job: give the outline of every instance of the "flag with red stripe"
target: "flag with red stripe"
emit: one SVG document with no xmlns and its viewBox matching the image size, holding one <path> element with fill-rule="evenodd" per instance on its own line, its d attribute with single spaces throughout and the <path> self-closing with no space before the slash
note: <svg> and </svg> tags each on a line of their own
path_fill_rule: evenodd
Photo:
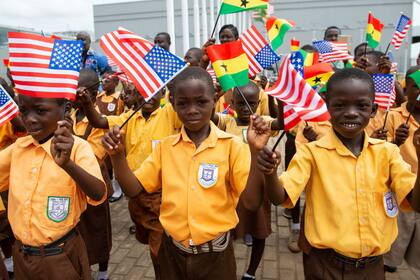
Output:
<svg viewBox="0 0 420 280">
<path fill-rule="evenodd" d="M 317 49 L 320 55 L 320 61 L 323 62 L 333 62 L 342 60 L 346 60 L 353 59 L 353 56 L 350 55 L 349 52 L 347 43 L 343 42 L 331 42 L 323 40 L 318 40 L 320 41 L 315 41 L 313 42 L 313 46 Z"/>
<path fill-rule="evenodd" d="M 372 77 L 374 83 L 375 91 L 375 103 L 377 103 L 379 107 L 385 109 L 389 109 L 394 103 L 396 98 L 395 85 L 395 80 L 394 75 L 390 74 L 373 74 Z"/>
<path fill-rule="evenodd" d="M 48 98 L 67 98 L 71 100 L 75 99 L 78 81 L 84 43 L 82 41 L 70 40 L 61 40 L 38 35 L 18 32 L 9 32 L 8 37 L 8 41 L 10 65 L 10 69 L 15 86 L 18 93 L 35 97 Z"/>
<path fill-rule="evenodd" d="M 242 41 L 242 45 L 248 59 L 249 69 L 249 76 L 253 77 L 264 69 L 267 69 L 281 59 L 274 51 L 255 26 L 253 25 L 241 35 L 240 40 Z"/>
<path fill-rule="evenodd" d="M 19 112 L 17 104 L 16 104 L 4 88 L 0 85 L 0 126 L 1 126 L 6 122 L 14 118 Z"/>
<path fill-rule="evenodd" d="M 282 101 L 285 105 L 284 120 L 285 130 L 289 130 L 302 120 L 316 122 L 329 120 L 330 116 L 325 103 L 317 93 L 303 78 L 295 69 L 293 65 L 291 64 L 289 55 L 283 59 L 283 60 L 280 66 L 278 79 L 275 85 L 267 90 L 266 93 Z"/>
<path fill-rule="evenodd" d="M 401 15 L 401 16 L 398 23 L 393 37 L 391 41 L 391 44 L 393 44 L 395 48 L 395 49 L 399 49 L 405 37 L 412 22 L 411 19 L 404 15 Z"/>
<path fill-rule="evenodd" d="M 129 78 L 147 101 L 187 66 L 183 60 L 160 47 L 129 31 L 123 28 L 119 28 L 118 30 L 105 34 L 100 41 L 101 46 L 104 51 L 118 66 Z"/>
</svg>

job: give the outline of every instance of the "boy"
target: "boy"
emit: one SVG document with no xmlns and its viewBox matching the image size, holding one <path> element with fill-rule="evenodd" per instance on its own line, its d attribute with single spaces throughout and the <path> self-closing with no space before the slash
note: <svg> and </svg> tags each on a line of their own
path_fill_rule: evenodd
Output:
<svg viewBox="0 0 420 280">
<path fill-rule="evenodd" d="M 123 152 L 124 147 L 120 130 L 116 126 L 102 138 L 104 145 L 110 155 L 114 165 L 117 178 L 127 196 L 134 197 L 145 191 L 154 192 L 162 189 L 162 201 L 160 213 L 160 221 L 165 231 L 158 255 L 162 279 L 236 279 L 236 267 L 232 243 L 229 232 L 237 224 L 238 220 L 235 210 L 240 194 L 246 185 L 253 184 L 260 188 L 263 183 L 261 174 L 255 172 L 256 162 L 254 150 L 251 148 L 251 171 L 248 148 L 238 139 L 217 129 L 210 121 L 214 108 L 216 98 L 211 78 L 205 70 L 199 67 L 188 67 L 174 79 L 174 107 L 183 125 L 181 133 L 166 138 L 160 142 L 139 169 L 132 173 L 129 168 Z M 248 142 L 251 142 L 251 147 L 261 147 L 259 132 L 268 130 L 267 126 L 261 118 L 255 118 L 248 130 Z"/>
<path fill-rule="evenodd" d="M 265 175 L 265 189 L 274 205 L 282 204 L 288 207 L 293 206 L 303 190 L 306 190 L 306 207 L 304 221 L 304 232 L 308 243 L 303 255 L 304 270 L 306 279 L 384 279 L 383 259 L 382 255 L 386 253 L 397 236 L 397 218 L 398 208 L 420 210 L 420 179 L 410 172 L 408 164 L 403 161 L 396 146 L 381 140 L 369 138 L 364 129 L 376 112 L 374 101 L 374 86 L 371 77 L 363 71 L 354 68 L 339 71 L 330 78 L 327 87 L 327 104 L 331 117 L 332 129 L 321 139 L 302 146 L 295 155 L 286 172 L 277 178 L 276 171 L 280 157 L 265 146 L 258 156 L 258 167 Z M 251 202 L 260 201 L 263 191 L 251 188 L 247 194 L 254 198 Z M 420 154 L 420 130 L 416 130 L 413 142 L 417 153 Z M 250 205 L 254 208 L 259 205 Z"/>
<path fill-rule="evenodd" d="M 155 44 L 168 51 L 170 50 L 171 40 L 171 38 L 169 34 L 165 32 L 161 32 L 157 34 L 156 35 L 154 39 L 154 44 Z"/>
<path fill-rule="evenodd" d="M 255 279 L 255 274 L 264 252 L 265 244 L 265 239 L 272 233 L 271 224 L 271 205 L 269 199 L 265 198 L 262 206 L 256 211 L 248 211 L 241 202 L 238 203 L 237 212 L 239 218 L 239 222 L 235 229 L 235 238 L 244 238 L 246 244 L 252 247 L 250 262 L 248 268 L 242 278 L 242 280 L 250 280 Z M 236 88 L 233 92 L 233 96 L 232 105 L 237 114 L 235 118 L 227 114 L 215 114 L 212 119 L 215 124 L 217 124 L 218 128 L 228 133 L 238 136 L 247 145 L 247 132 L 250 121 L 250 115 L 257 110 L 260 100 L 260 88 L 254 83 L 250 81 L 247 85 L 239 88 L 242 92 L 244 97 L 252 109 L 252 113 L 248 108 L 245 101 Z M 283 128 L 283 121 L 279 122 L 279 120 L 264 116 L 263 118 L 271 129 L 271 136 L 277 135 L 279 130 Z"/>
<path fill-rule="evenodd" d="M 416 147 L 413 143 L 413 139 L 415 132 L 420 126 L 420 104 L 417 100 L 420 92 L 418 87 L 413 79 L 409 75 L 420 69 L 420 65 L 408 69 L 406 76 L 406 93 L 408 101 L 402 104 L 401 107 L 393 109 L 389 114 L 386 126 L 388 131 L 389 140 L 399 146 L 400 152 L 403 159 L 410 164 L 412 173 L 418 173 L 418 160 L 416 154 Z M 393 244 L 389 253 L 385 255 L 385 269 L 389 272 L 395 272 L 398 266 L 402 264 L 404 258 L 410 266 L 420 269 L 419 261 L 420 257 L 420 251 L 418 245 L 420 241 L 420 220 L 417 213 L 410 212 L 408 213 L 400 213 L 398 217 L 398 224 L 399 234 L 397 239 Z M 411 111 L 411 116 L 406 125 L 406 123 Z"/>
<path fill-rule="evenodd" d="M 102 80 L 103 91 L 97 96 L 96 100 L 96 104 L 100 112 L 105 115 L 120 115 L 124 110 L 124 104 L 120 97 L 120 92 L 116 92 L 115 90 L 118 85 L 119 81 L 118 77 L 116 76 L 114 72 L 110 71 L 105 73 Z"/>
<path fill-rule="evenodd" d="M 190 66 L 199 66 L 200 64 L 201 59 L 203 55 L 203 51 L 199 48 L 192 47 L 194 48 L 190 48 L 186 53 L 184 57 L 184 60 L 187 64 L 188 62 Z"/>
<path fill-rule="evenodd" d="M 89 263 L 90 266 L 97 264 L 99 265 L 97 280 L 105 280 L 109 279 L 108 272 L 108 263 L 112 246 L 112 235 L 110 213 L 108 199 L 102 203 L 95 206 L 88 205 L 86 211 L 81 215 L 79 227 L 80 232 L 85 242 L 87 248 Z M 71 117 L 73 125 L 73 131 L 75 135 L 87 141 L 90 145 L 99 163 L 107 189 L 107 198 L 110 197 L 112 189 L 111 182 L 105 164 L 105 159 L 107 155 L 101 143 L 101 139 L 104 134 L 104 130 L 92 128 L 87 119 L 82 108 L 80 106 L 80 102 L 77 100 L 72 104 L 75 109 Z M 85 91 L 93 102 L 96 98 L 99 85 L 99 80 L 96 74 L 93 70 L 84 68 L 79 73 L 78 91 Z"/>
<path fill-rule="evenodd" d="M 65 275 L 66 279 L 91 279 L 85 244 L 75 228 L 78 224 L 81 213 L 86 209 L 87 203 L 97 205 L 103 202 L 105 198 L 105 187 L 98 163 L 88 143 L 80 138 L 71 136 L 71 123 L 63 119 L 63 112 L 69 113 L 70 104 L 63 99 L 57 99 L 37 98 L 19 95 L 19 106 L 22 120 L 28 132 L 29 136 L 17 139 L 15 143 L 0 152 L 0 192 L 9 189 L 9 202 L 8 207 L 9 221 L 17 240 L 14 245 L 13 255 L 16 279 L 60 279 Z"/>
</svg>

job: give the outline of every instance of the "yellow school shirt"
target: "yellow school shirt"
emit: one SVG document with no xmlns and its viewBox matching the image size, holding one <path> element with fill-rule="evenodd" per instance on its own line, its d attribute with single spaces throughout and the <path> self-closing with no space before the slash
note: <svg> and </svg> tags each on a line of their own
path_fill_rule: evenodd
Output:
<svg viewBox="0 0 420 280">
<path fill-rule="evenodd" d="M 151 153 L 154 147 L 159 141 L 168 136 L 178 133 L 182 125 L 176 113 L 173 109 L 172 105 L 168 102 L 163 108 L 159 108 L 154 111 L 147 120 L 142 115 L 141 111 L 137 112 L 130 120 L 123 129 L 124 133 L 126 150 L 126 159 L 131 170 L 135 170 L 139 168 L 141 164 Z M 118 116 L 107 116 L 108 124 L 111 129 L 114 125 L 121 126 L 134 111 L 131 110 Z"/>
<path fill-rule="evenodd" d="M 399 147 L 402 157 L 406 162 L 410 164 L 412 172 L 417 174 L 418 167 L 418 163 L 417 158 L 416 149 L 413 143 L 413 139 L 414 133 L 420 126 L 417 122 L 413 116 L 410 116 L 409 122 L 409 135 L 404 144 L 400 145 Z M 407 102 L 405 102 L 400 107 L 392 109 L 389 113 L 386 126 L 388 130 L 388 137 L 390 141 L 394 141 L 395 137 L 396 131 L 400 125 L 405 123 L 409 115 L 409 111 L 407 109 Z"/>
<path fill-rule="evenodd" d="M 210 122 L 210 134 L 197 149 L 182 127 L 181 133 L 166 138 L 160 142 L 138 170 L 133 172 L 148 193 L 155 192 L 162 189 L 162 202 L 160 210 L 160 222 L 167 233 L 175 240 L 187 246 L 191 241 L 196 245 L 205 243 L 234 228 L 238 222 L 238 217 L 236 213 L 236 208 L 241 192 L 245 189 L 250 167 L 250 157 L 249 148 L 238 138 L 219 130 L 214 124 Z"/>
<path fill-rule="evenodd" d="M 323 121 L 321 122 L 308 122 L 308 125 L 311 126 L 318 135 L 317 140 L 321 138 L 331 130 L 332 126 L 330 122 L 328 121 Z M 306 126 L 306 122 L 300 122 L 297 127 L 296 134 L 295 143 L 297 147 L 299 147 L 303 144 L 309 143 L 308 142 L 308 141 L 303 134 L 303 131 Z"/>
<path fill-rule="evenodd" d="M 102 103 L 110 103 L 116 101 L 117 103 L 117 109 L 116 113 L 117 115 L 121 114 L 124 110 L 124 107 L 125 105 L 123 101 L 120 97 L 121 93 L 122 92 L 118 91 L 112 94 L 108 95 L 107 95 L 105 91 L 103 91 L 99 94 L 98 94 L 96 99 L 102 101 Z M 110 111 L 114 111 L 112 110 L 107 110 Z"/>
<path fill-rule="evenodd" d="M 377 113 L 374 118 L 371 118 L 369 122 L 369 123 L 365 129 L 369 136 L 370 136 L 376 131 L 383 128 L 386 111 L 385 109 L 378 108 Z"/>
<path fill-rule="evenodd" d="M 270 115 L 269 108 L 268 100 L 268 96 L 265 92 L 264 90 L 260 90 L 260 102 L 255 113 L 258 115 L 263 116 L 263 115 L 268 116 Z M 232 102 L 227 102 L 225 97 L 228 93 L 229 96 L 233 95 L 231 90 L 224 95 L 220 97 L 216 103 L 215 107 L 215 111 L 216 113 L 220 113 L 224 111 L 225 110 L 224 106 L 224 102 L 229 104 Z"/>
<path fill-rule="evenodd" d="M 391 218 L 387 216 L 383 199 L 386 192 L 390 190 L 396 195 L 396 201 L 401 209 L 412 209 L 405 198 L 413 188 L 416 177 L 410 170 L 409 165 L 403 161 L 397 146 L 382 140 L 369 138 L 366 133 L 362 152 L 357 158 L 348 150 L 331 129 L 326 135 L 319 140 L 302 145 L 293 158 L 286 172 L 280 175 L 280 179 L 289 197 L 284 206 L 289 207 L 294 206 L 302 191 L 306 190 L 305 232 L 305 236 L 312 246 L 321 249 L 330 248 L 345 256 L 356 258 L 379 255 L 386 253 L 397 236 L 397 218 Z"/>
<path fill-rule="evenodd" d="M 43 144 L 39 144 L 30 135 L 18 139 L 11 145 L 0 152 L 0 192 L 9 189 L 8 212 L 8 218 L 14 234 L 24 245 L 39 246 L 51 243 L 63 236 L 78 224 L 81 214 L 86 208 L 88 203 L 95 206 L 101 204 L 106 198 L 106 191 L 100 201 L 95 201 L 86 196 L 71 177 L 59 166 L 55 162 L 51 155 L 50 150 L 51 139 Z M 103 181 L 99 165 L 89 144 L 81 138 L 74 137 L 74 144 L 69 158 L 90 174 Z"/>
<path fill-rule="evenodd" d="M 17 137 L 14 132 L 12 123 L 9 121 L 8 121 L 1 126 L 0 127 L 0 150 L 1 150 L 12 144 L 17 138 Z"/>
</svg>

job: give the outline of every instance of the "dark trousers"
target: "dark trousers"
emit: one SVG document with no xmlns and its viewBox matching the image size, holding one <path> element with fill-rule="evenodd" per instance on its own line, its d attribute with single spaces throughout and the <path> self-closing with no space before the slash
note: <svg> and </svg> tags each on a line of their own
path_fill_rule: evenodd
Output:
<svg viewBox="0 0 420 280">
<path fill-rule="evenodd" d="M 233 247 L 232 240 L 229 241 L 229 244 L 225 250 L 221 252 L 202 253 L 200 254 L 194 255 L 183 252 L 174 245 L 170 239 L 164 233 L 158 255 L 161 272 L 161 279 L 170 280 L 235 280 L 236 278 L 236 264 Z"/>
<path fill-rule="evenodd" d="M 332 250 L 322 250 L 314 248 L 311 248 L 309 254 L 303 253 L 303 260 L 305 279 L 308 280 L 384 280 L 385 278 L 383 263 L 383 259 L 381 256 L 376 262 L 368 263 L 360 267 L 356 267 L 355 265 L 346 264 L 338 260 Z"/>
<path fill-rule="evenodd" d="M 49 256 L 36 256 L 24 254 L 20 249 L 22 245 L 21 241 L 16 240 L 13 250 L 14 267 L 15 279 L 22 280 L 37 280 L 56 279 L 77 280 L 75 279 L 91 280 L 91 275 L 86 248 L 82 238 L 78 233 L 75 236 L 65 242 L 63 246 L 63 252 L 60 254 Z"/>
</svg>

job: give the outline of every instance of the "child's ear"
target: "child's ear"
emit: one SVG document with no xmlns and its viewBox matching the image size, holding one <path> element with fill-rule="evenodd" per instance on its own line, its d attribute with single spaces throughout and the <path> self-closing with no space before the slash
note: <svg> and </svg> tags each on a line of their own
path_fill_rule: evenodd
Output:
<svg viewBox="0 0 420 280">
<path fill-rule="evenodd" d="M 376 116 L 378 108 L 378 104 L 374 103 L 373 102 L 372 111 L 370 117 L 370 118 L 374 118 Z"/>
</svg>

